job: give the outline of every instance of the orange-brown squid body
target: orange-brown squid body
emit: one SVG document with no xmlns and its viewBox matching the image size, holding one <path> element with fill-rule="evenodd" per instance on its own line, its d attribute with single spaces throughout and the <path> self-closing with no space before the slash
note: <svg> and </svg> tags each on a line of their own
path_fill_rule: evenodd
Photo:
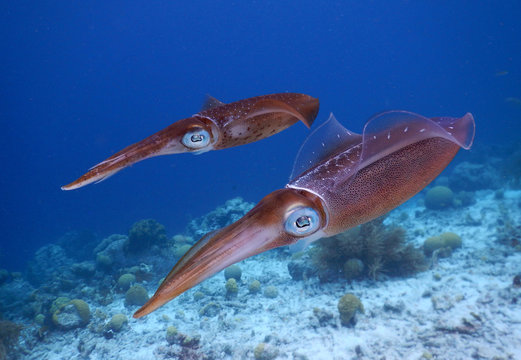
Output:
<svg viewBox="0 0 521 360">
<path fill-rule="evenodd" d="M 297 157 L 292 176 L 296 175 L 285 187 L 266 196 L 245 216 L 229 226 L 207 235 L 197 242 L 178 262 L 149 301 L 134 314 L 135 319 L 146 315 L 217 272 L 236 262 L 264 251 L 284 245 L 305 244 L 326 236 L 331 236 L 380 216 L 401 204 L 424 188 L 448 165 L 461 147 L 468 149 L 473 140 L 475 130 L 474 119 L 470 113 L 460 118 L 427 118 L 406 111 L 390 111 L 376 116 L 367 122 L 361 135 L 350 132 L 337 123 L 333 116 L 309 136 Z"/>
<path fill-rule="evenodd" d="M 201 153 L 211 150 L 217 150 L 250 143 L 273 135 L 287 128 L 300 120 L 309 128 L 318 114 L 319 106 L 319 100 L 305 94 L 289 93 L 283 93 L 255 97 L 228 104 L 224 104 L 213 98 L 209 97 L 202 111 L 188 118 L 176 122 L 164 129 L 122 150 L 95 166 L 75 181 L 62 187 L 63 190 L 73 190 L 95 182 L 104 180 L 122 169 L 142 160 L 155 156 L 189 152 L 194 153 Z"/>
</svg>

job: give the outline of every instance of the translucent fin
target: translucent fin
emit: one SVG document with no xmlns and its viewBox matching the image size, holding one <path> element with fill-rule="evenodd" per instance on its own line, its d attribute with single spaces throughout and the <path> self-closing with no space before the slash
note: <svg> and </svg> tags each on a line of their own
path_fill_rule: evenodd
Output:
<svg viewBox="0 0 521 360">
<path fill-rule="evenodd" d="M 296 157 L 290 177 L 290 181 L 308 169 L 337 153 L 362 142 L 362 135 L 351 132 L 344 127 L 336 120 L 335 116 L 331 113 L 327 121 L 316 128 L 306 139 L 299 150 Z"/>
<path fill-rule="evenodd" d="M 430 119 L 411 112 L 401 111 L 389 111 L 375 116 L 366 123 L 363 133 L 363 145 L 361 159 L 361 163 L 370 163 L 374 161 L 375 156 L 381 158 L 402 148 L 417 142 L 430 138 L 439 137 L 444 138 L 455 143 L 464 148 L 468 149 L 472 143 L 475 129 L 474 121 L 472 115 L 468 114 L 461 118 L 452 118 L 446 117 Z"/>
<path fill-rule="evenodd" d="M 217 99 L 207 94 L 204 102 L 201 108 L 201 111 L 209 110 L 210 109 L 224 105 L 226 104 Z"/>
<path fill-rule="evenodd" d="M 455 142 L 461 147 L 468 150 L 472 145 L 474 139 L 475 133 L 475 125 L 473 116 L 469 112 L 461 118 L 444 117 L 440 117 L 432 118 L 432 120 L 445 130 L 450 137 L 449 141 L 450 140 Z"/>
</svg>

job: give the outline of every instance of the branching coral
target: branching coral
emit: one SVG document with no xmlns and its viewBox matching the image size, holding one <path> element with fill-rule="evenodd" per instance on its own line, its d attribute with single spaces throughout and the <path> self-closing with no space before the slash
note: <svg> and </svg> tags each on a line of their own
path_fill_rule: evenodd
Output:
<svg viewBox="0 0 521 360">
<path fill-rule="evenodd" d="M 311 253 L 313 262 L 318 269 L 319 278 L 323 281 L 331 281 L 343 275 L 350 279 L 354 278 L 352 274 L 345 271 L 352 268 L 345 263 L 356 261 L 361 262 L 365 271 L 361 274 L 376 280 L 383 273 L 393 276 L 398 276 L 413 273 L 425 268 L 425 259 L 420 250 L 405 242 L 405 229 L 398 227 L 391 227 L 383 225 L 383 218 L 380 218 L 332 237 L 320 240 Z"/>
</svg>

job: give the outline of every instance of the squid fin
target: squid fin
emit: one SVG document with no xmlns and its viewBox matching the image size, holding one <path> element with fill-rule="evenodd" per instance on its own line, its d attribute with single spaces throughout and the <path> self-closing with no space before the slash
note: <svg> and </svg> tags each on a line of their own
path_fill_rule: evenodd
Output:
<svg viewBox="0 0 521 360">
<path fill-rule="evenodd" d="M 226 104 L 222 102 L 214 97 L 210 95 L 206 95 L 205 101 L 204 102 L 201 108 L 201 111 L 209 110 L 210 109 L 224 105 Z"/>
<path fill-rule="evenodd" d="M 323 123 L 310 133 L 302 145 L 297 154 L 290 177 L 292 179 L 324 160 L 345 149 L 361 143 L 362 136 L 346 129 L 336 120 L 335 116 L 331 113 L 327 121 Z"/>
</svg>

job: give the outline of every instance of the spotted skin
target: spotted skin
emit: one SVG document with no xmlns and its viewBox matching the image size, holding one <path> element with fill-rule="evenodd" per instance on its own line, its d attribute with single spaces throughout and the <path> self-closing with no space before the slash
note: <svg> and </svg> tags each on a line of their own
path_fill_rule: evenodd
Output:
<svg viewBox="0 0 521 360">
<path fill-rule="evenodd" d="M 218 150 L 246 144 L 263 139 L 284 130 L 300 120 L 309 128 L 318 114 L 319 106 L 319 100 L 305 94 L 290 93 L 283 93 L 255 97 L 228 104 L 224 104 L 214 101 L 213 106 L 190 117 L 176 122 L 162 130 L 140 141 L 125 148 L 92 168 L 78 179 L 69 184 L 62 187 L 63 190 L 73 190 L 95 182 L 104 180 L 126 167 L 151 157 L 180 153 L 201 153 L 212 150 Z M 203 147 L 190 147 L 184 142 L 184 136 L 191 131 L 204 131 L 204 136 L 209 138 L 208 144 Z"/>
</svg>

